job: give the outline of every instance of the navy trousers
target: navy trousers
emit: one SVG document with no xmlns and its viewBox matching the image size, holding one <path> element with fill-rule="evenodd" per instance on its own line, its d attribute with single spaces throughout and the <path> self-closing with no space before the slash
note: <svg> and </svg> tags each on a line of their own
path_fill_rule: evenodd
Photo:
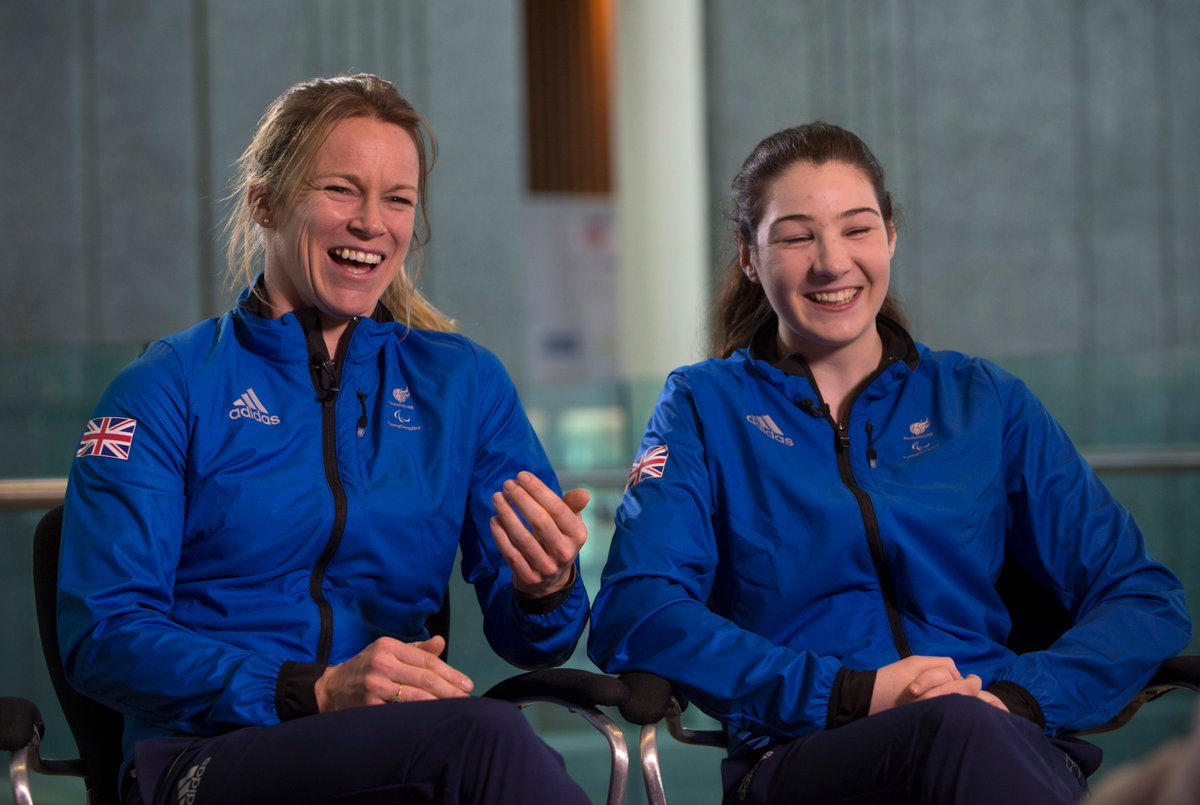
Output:
<svg viewBox="0 0 1200 805">
<path fill-rule="evenodd" d="M 1086 791 L 1086 778 L 1100 763 L 1100 749 L 1084 742 L 1048 739 L 1033 723 L 966 696 L 952 695 L 896 708 L 832 730 L 810 734 L 774 748 L 759 759 L 730 758 L 722 767 L 726 803 L 784 804 L 851 803 L 858 805 L 902 803 L 993 805 L 1078 803 Z"/>
<path fill-rule="evenodd" d="M 586 794 L 566 775 L 562 759 L 536 736 L 515 705 L 488 699 L 472 698 L 355 708 L 303 718 L 264 728 L 246 728 L 206 739 L 175 738 L 140 742 L 136 748 L 137 783 L 126 787 L 124 805 L 261 805 L 265 803 L 363 805 L 370 803 L 474 803 L 492 805 L 504 803 L 589 803 Z"/>
</svg>

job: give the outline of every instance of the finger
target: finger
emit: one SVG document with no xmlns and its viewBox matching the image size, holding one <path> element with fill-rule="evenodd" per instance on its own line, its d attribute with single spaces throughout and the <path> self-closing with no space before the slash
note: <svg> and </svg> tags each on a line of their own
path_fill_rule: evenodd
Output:
<svg viewBox="0 0 1200 805">
<path fill-rule="evenodd" d="M 444 700 L 467 697 L 469 693 L 461 688 L 448 682 L 438 675 L 426 670 L 410 666 L 405 666 L 383 685 L 382 695 L 389 701 L 403 701 Z M 403 692 L 398 700 L 396 695 L 399 690 Z"/>
<path fill-rule="evenodd" d="M 435 635 L 426 640 L 408 644 L 439 658 L 445 649 L 446 643 L 445 638 L 440 635 Z"/>
<path fill-rule="evenodd" d="M 581 514 L 590 501 L 590 494 L 584 489 L 578 488 L 565 492 L 562 499 L 575 514 Z"/>
<path fill-rule="evenodd" d="M 907 690 L 910 695 L 917 697 L 929 690 L 949 682 L 956 681 L 956 677 L 951 668 L 944 665 L 936 665 L 921 672 L 908 686 Z"/>
<path fill-rule="evenodd" d="M 533 474 L 523 470 L 512 485 L 506 483 L 504 487 L 505 494 L 527 520 L 539 538 L 564 534 L 575 544 L 576 552 L 586 539 L 586 530 L 579 515 L 582 508 L 576 509 Z M 581 494 L 584 498 L 582 505 L 586 505 L 587 493 L 582 490 L 573 490 L 572 499 L 578 505 Z M 518 491 L 526 493 L 521 496 Z"/>
<path fill-rule="evenodd" d="M 985 690 L 981 690 L 977 697 L 992 706 L 1006 713 L 1010 712 L 1007 706 L 1003 701 L 993 694 Z"/>
<path fill-rule="evenodd" d="M 913 697 L 914 701 L 923 701 L 954 694 L 963 695 L 973 698 L 977 697 L 981 689 L 979 677 L 972 675 L 965 679 L 953 680 L 928 690 L 918 696 Z"/>
<path fill-rule="evenodd" d="M 514 546 L 513 542 L 499 515 L 489 520 L 489 526 L 493 539 L 496 544 L 501 556 L 508 565 L 515 581 L 519 580 L 524 583 L 535 584 L 540 580 L 540 576 L 531 568 L 525 554 Z M 526 538 L 532 541 L 532 536 Z"/>
<path fill-rule="evenodd" d="M 444 648 L 444 639 L 439 636 L 419 644 L 408 644 L 396 640 L 392 646 L 391 661 L 385 673 L 389 695 L 394 694 L 395 686 L 402 684 L 426 691 L 439 698 L 463 697 L 475 687 L 470 677 L 446 663 L 429 649 Z"/>
<path fill-rule="evenodd" d="M 554 526 L 552 519 L 521 486 L 512 481 L 507 481 L 499 498 L 492 499 L 496 508 L 498 524 L 503 528 L 509 543 L 533 573 L 543 578 L 554 575 L 568 559 L 573 559 L 576 552 L 571 546 L 564 545 L 565 540 Z"/>
</svg>

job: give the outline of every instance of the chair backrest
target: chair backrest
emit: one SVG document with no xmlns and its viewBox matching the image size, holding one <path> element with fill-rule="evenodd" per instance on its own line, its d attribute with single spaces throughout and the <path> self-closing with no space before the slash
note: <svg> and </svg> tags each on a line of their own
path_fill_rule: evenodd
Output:
<svg viewBox="0 0 1200 805">
<path fill-rule="evenodd" d="M 995 586 L 1010 616 L 1012 626 L 1007 642 L 1007 647 L 1018 654 L 1046 649 L 1073 625 L 1073 619 L 1053 594 L 1042 584 L 1013 556 L 1009 553 Z"/>
<path fill-rule="evenodd" d="M 63 669 L 57 635 L 57 605 L 58 575 L 63 509 L 61 505 L 44 514 L 35 530 L 33 552 L 33 576 L 37 618 L 45 662 L 60 705 L 76 742 L 80 756 L 86 767 L 85 781 L 90 805 L 119 805 L 118 779 L 123 758 L 122 747 L 123 717 L 117 712 L 79 693 L 67 683 Z"/>
</svg>

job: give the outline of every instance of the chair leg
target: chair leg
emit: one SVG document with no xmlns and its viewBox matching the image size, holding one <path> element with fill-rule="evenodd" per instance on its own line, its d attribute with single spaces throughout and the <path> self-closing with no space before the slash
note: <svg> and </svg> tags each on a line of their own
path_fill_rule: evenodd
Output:
<svg viewBox="0 0 1200 805">
<path fill-rule="evenodd" d="M 536 702 L 543 702 L 555 704 L 579 715 L 606 738 L 609 745 L 611 760 L 607 805 L 623 805 L 627 787 L 629 762 L 627 745 L 623 733 L 614 721 L 596 707 L 583 707 L 552 697 L 537 697 L 514 702 L 520 709 Z"/>
<path fill-rule="evenodd" d="M 34 805 L 29 787 L 29 780 L 28 773 L 29 769 L 28 758 L 30 750 L 28 746 L 13 752 L 10 759 L 9 774 L 14 805 Z"/>
<path fill-rule="evenodd" d="M 665 805 L 666 801 L 660 768 L 657 744 L 657 724 L 645 724 L 641 729 L 639 750 L 641 759 L 643 781 L 649 805 Z"/>
</svg>

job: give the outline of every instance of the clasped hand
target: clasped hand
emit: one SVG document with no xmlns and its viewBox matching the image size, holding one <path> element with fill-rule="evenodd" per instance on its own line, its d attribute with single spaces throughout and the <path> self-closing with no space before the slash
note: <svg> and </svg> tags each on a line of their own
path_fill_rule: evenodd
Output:
<svg viewBox="0 0 1200 805">
<path fill-rule="evenodd" d="M 534 598 L 547 596 L 566 588 L 574 582 L 575 560 L 587 538 L 587 530 L 580 515 L 590 500 L 588 493 L 581 489 L 571 490 L 560 497 L 532 473 L 520 472 L 516 479 L 506 481 L 501 491 L 494 494 L 492 499 L 497 514 L 490 521 L 491 532 L 502 557 L 511 569 L 514 589 L 525 596 Z"/>
<path fill-rule="evenodd" d="M 1006 712 L 1007 708 L 999 698 L 982 688 L 981 678 L 973 673 L 964 678 L 951 658 L 944 657 L 911 656 L 877 669 L 869 713 L 873 714 L 914 702 L 932 699 L 943 695 L 957 694 L 979 699 Z"/>
</svg>

